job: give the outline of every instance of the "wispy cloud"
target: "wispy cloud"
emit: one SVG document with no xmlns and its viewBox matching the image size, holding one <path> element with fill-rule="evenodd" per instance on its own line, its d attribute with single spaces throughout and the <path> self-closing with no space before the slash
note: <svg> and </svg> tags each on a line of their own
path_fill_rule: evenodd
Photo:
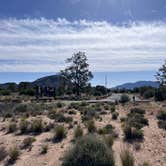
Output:
<svg viewBox="0 0 166 166">
<path fill-rule="evenodd" d="M 157 69 L 163 62 L 166 55 L 166 22 L 148 23 L 135 23 L 118 26 L 110 24 L 107 22 L 94 22 L 83 20 L 71 22 L 64 19 L 50 20 L 44 19 L 26 19 L 22 20 L 12 19 L 0 20 L 0 71 L 17 72 L 17 71 L 32 72 L 54 72 L 64 68 L 64 60 L 69 57 L 75 52 L 80 51 L 86 52 L 92 69 L 94 71 L 120 71 L 153 70 Z"/>
</svg>

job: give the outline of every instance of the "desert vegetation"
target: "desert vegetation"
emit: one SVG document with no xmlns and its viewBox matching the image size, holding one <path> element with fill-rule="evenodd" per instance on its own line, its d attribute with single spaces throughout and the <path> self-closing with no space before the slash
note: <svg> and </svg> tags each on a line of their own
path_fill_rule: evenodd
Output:
<svg viewBox="0 0 166 166">
<path fill-rule="evenodd" d="M 74 71 L 73 65 L 83 66 L 84 77 L 79 77 L 84 81 L 70 88 L 66 86 L 65 92 L 68 93 L 67 98 L 58 98 L 44 100 L 33 96 L 33 88 L 27 83 L 21 83 L 17 88 L 15 84 L 10 85 L 10 92 L 1 91 L 0 114 L 0 165 L 6 165 L 10 164 L 17 165 L 34 165 L 81 166 L 86 165 L 125 166 L 144 166 L 148 165 L 163 166 L 166 162 L 165 158 L 166 140 L 166 106 L 162 89 L 166 87 L 162 78 L 159 89 L 155 89 L 148 87 L 144 87 L 130 91 L 112 91 L 110 94 L 108 89 L 101 86 L 93 87 L 89 87 L 88 82 L 92 77 L 91 73 L 88 69 L 87 60 L 85 54 L 78 53 L 67 61 L 72 65 L 61 73 L 69 80 Z M 116 94 L 117 98 L 113 101 L 108 99 Z M 91 100 L 85 100 L 87 94 L 84 92 L 88 92 Z M 13 90 L 18 99 L 13 100 Z M 95 95 L 102 96 L 104 100 L 100 98 L 97 99 Z M 139 99 L 139 101 L 133 99 L 133 95 Z M 71 78 L 76 83 L 78 79 Z M 80 57 L 84 59 L 80 62 Z M 72 59 L 76 60 L 74 64 Z M 87 74 L 89 78 L 85 78 Z M 69 96 L 69 89 L 71 90 Z M 159 100 L 156 101 L 157 96 Z M 162 75 L 157 76 L 162 77 Z"/>
</svg>

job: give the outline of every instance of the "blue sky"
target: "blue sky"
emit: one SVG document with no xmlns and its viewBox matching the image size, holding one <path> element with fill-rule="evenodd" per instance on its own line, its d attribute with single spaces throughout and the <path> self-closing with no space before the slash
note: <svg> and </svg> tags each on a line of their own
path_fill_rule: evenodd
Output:
<svg viewBox="0 0 166 166">
<path fill-rule="evenodd" d="M 140 71 L 143 75 L 145 71 L 147 72 L 154 72 L 159 68 L 166 58 L 166 0 L 0 0 L 0 73 L 11 72 L 57 72 L 65 67 L 64 60 L 69 57 L 75 52 L 80 51 L 86 52 L 89 60 L 91 70 L 94 72 L 127 72 Z M 135 78 L 132 76 L 133 80 L 141 79 L 136 73 Z M 0 77 L 5 77 L 1 73 Z"/>
</svg>

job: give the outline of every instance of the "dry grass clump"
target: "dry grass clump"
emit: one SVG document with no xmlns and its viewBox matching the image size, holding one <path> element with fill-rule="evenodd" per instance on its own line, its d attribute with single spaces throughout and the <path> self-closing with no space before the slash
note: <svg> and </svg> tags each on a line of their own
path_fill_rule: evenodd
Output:
<svg viewBox="0 0 166 166">
<path fill-rule="evenodd" d="M 20 155 L 20 149 L 16 146 L 15 146 L 9 149 L 9 162 L 12 163 L 16 161 Z"/>
<path fill-rule="evenodd" d="M 60 125 L 59 125 L 55 127 L 55 133 L 53 139 L 54 142 L 58 142 L 62 141 L 62 139 L 66 137 L 66 132 L 64 126 Z"/>
<path fill-rule="evenodd" d="M 120 154 L 120 155 L 122 166 L 134 166 L 134 158 L 133 154 L 129 151 L 127 150 L 123 150 Z"/>
<path fill-rule="evenodd" d="M 83 131 L 81 127 L 80 126 L 76 126 L 78 127 L 74 130 L 74 138 L 77 139 L 82 137 L 83 133 Z"/>
</svg>

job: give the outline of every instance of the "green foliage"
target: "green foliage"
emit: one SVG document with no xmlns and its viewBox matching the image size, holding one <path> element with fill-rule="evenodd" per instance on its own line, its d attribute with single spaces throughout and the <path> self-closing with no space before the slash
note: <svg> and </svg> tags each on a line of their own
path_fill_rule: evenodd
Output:
<svg viewBox="0 0 166 166">
<path fill-rule="evenodd" d="M 83 131 L 80 126 L 76 126 L 78 127 L 74 130 L 74 137 L 77 139 L 82 137 L 83 133 Z"/>
<path fill-rule="evenodd" d="M 35 94 L 35 90 L 33 89 L 23 89 L 20 91 L 20 95 L 34 96 Z"/>
<path fill-rule="evenodd" d="M 81 138 L 76 144 L 73 149 L 69 150 L 65 155 L 62 164 L 62 166 L 101 166 L 115 166 L 114 157 L 111 148 L 107 147 L 107 146 L 105 143 L 93 136 L 86 136 L 82 138 Z"/>
<path fill-rule="evenodd" d="M 166 121 L 166 111 L 160 111 L 157 115 L 157 119 Z"/>
<path fill-rule="evenodd" d="M 143 131 L 135 128 L 131 128 L 130 126 L 126 126 L 123 128 L 124 136 L 125 140 L 130 142 L 131 141 L 138 140 L 142 140 L 144 136 L 143 133 Z"/>
<path fill-rule="evenodd" d="M 112 118 L 113 120 L 117 120 L 117 119 L 119 115 L 119 113 L 117 112 L 113 112 L 112 114 Z"/>
<path fill-rule="evenodd" d="M 125 151 L 122 151 L 120 155 L 122 166 L 134 166 L 134 156 L 131 154 L 132 153 L 127 150 L 123 150 Z"/>
<path fill-rule="evenodd" d="M 120 103 L 124 104 L 130 101 L 130 99 L 128 95 L 124 94 L 122 95 L 121 95 L 120 99 Z"/>
<path fill-rule="evenodd" d="M 13 146 L 15 147 L 10 148 L 9 153 L 9 155 L 10 159 L 9 157 L 10 162 L 15 162 L 18 158 L 20 154 L 20 151 L 18 147 L 17 146 Z"/>
<path fill-rule="evenodd" d="M 68 67 L 63 71 L 61 71 L 61 75 L 71 82 L 74 87 L 73 92 L 78 96 L 80 96 L 80 94 L 87 85 L 88 83 L 93 77 L 92 73 L 89 70 L 89 64 L 87 62 L 87 58 L 84 52 L 79 52 L 75 54 L 70 58 L 66 60 L 67 63 L 70 63 L 70 66 Z"/>
<path fill-rule="evenodd" d="M 166 85 L 164 86 L 160 86 L 157 90 L 156 88 L 155 95 L 155 100 L 158 101 L 162 101 L 166 100 Z"/>
<path fill-rule="evenodd" d="M 128 125 L 132 127 L 134 127 L 140 129 L 147 125 L 148 125 L 148 121 L 144 116 L 145 112 L 146 111 L 139 108 L 133 108 L 135 109 L 131 109 L 130 113 L 128 114 L 126 119 L 125 122 Z"/>
<path fill-rule="evenodd" d="M 0 95 L 4 96 L 8 96 L 12 93 L 8 90 L 0 90 Z"/>
<path fill-rule="evenodd" d="M 66 132 L 64 126 L 60 125 L 59 125 L 55 127 L 55 133 L 53 139 L 54 142 L 58 142 L 63 140 L 62 139 L 66 137 Z"/>
<path fill-rule="evenodd" d="M 23 119 L 21 119 L 19 124 L 19 128 L 21 132 L 21 134 L 24 134 L 28 132 L 29 122 L 27 120 Z"/>
<path fill-rule="evenodd" d="M 91 120 L 87 122 L 86 125 L 89 133 L 93 133 L 96 132 L 96 128 L 95 124 L 93 120 Z"/>
<path fill-rule="evenodd" d="M 44 127 L 43 126 L 42 120 L 40 119 L 36 119 L 32 121 L 30 131 L 34 133 L 41 133 L 42 132 Z"/>
</svg>

